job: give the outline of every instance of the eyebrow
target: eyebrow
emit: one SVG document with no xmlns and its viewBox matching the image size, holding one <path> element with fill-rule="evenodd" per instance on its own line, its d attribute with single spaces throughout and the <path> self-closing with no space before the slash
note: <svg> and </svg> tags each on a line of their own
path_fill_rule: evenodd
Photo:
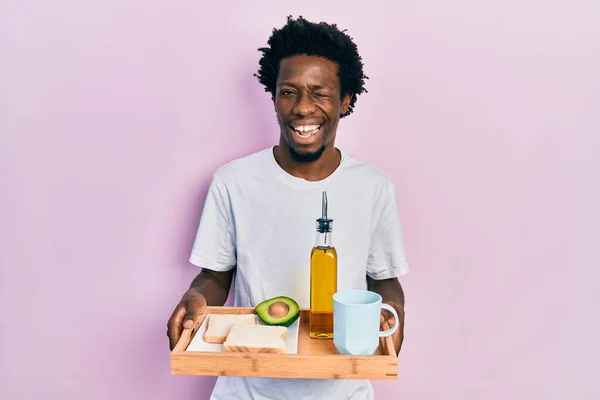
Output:
<svg viewBox="0 0 600 400">
<path fill-rule="evenodd" d="M 332 87 L 325 85 L 308 85 L 312 88 L 317 90 L 320 89 L 333 90 L 333 87 Z M 285 81 L 277 84 L 278 87 L 283 86 L 289 86 L 296 87 L 296 85 L 291 82 L 287 81 Z"/>
</svg>

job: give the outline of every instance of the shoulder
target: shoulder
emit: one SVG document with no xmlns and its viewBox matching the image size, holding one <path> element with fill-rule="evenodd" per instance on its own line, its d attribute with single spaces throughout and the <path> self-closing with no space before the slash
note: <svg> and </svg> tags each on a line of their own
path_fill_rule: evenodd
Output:
<svg viewBox="0 0 600 400">
<path fill-rule="evenodd" d="M 266 169 L 264 165 L 269 149 L 264 149 L 245 156 L 234 159 L 222 165 L 214 171 L 212 179 L 214 183 L 220 186 L 228 186 L 239 182 L 243 182 L 258 171 L 264 170 Z"/>
<path fill-rule="evenodd" d="M 351 155 L 344 153 L 345 161 L 345 173 L 358 184 L 365 188 L 367 187 L 384 196 L 395 189 L 394 181 L 388 173 L 382 169 L 368 162 Z"/>
</svg>

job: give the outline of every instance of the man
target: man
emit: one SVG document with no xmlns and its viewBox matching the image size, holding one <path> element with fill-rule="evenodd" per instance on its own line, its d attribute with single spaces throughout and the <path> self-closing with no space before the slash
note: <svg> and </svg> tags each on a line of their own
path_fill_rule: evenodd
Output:
<svg viewBox="0 0 600 400">
<path fill-rule="evenodd" d="M 357 288 L 375 291 L 398 311 L 400 325 L 394 337 L 398 353 L 403 340 L 404 322 L 404 293 L 397 278 L 408 272 L 399 222 L 394 185 L 385 173 L 348 155 L 334 146 L 339 120 L 352 113 L 358 96 L 365 91 L 361 58 L 352 39 L 333 25 L 288 17 L 287 25 L 273 33 L 263 53 L 257 77 L 271 95 L 280 128 L 279 144 L 231 162 L 214 172 L 189 261 L 202 269 L 176 307 L 167 325 L 171 350 L 181 335 L 182 327 L 192 327 L 194 320 L 206 305 L 224 305 L 235 278 L 234 306 L 254 307 L 263 300 L 281 295 L 293 298 L 304 308 L 309 308 L 310 252 L 316 238 L 315 221 L 321 214 L 321 194 L 326 189 L 329 203 L 328 216 L 333 219 L 333 243 L 338 253 L 338 290 Z M 374 399 L 373 390 L 369 381 L 353 380 L 320 380 L 219 377 L 212 394 L 213 400 L 252 399 L 300 400 L 304 399 L 351 400 Z M 393 317 L 386 311 L 381 318 L 393 324 Z"/>
</svg>

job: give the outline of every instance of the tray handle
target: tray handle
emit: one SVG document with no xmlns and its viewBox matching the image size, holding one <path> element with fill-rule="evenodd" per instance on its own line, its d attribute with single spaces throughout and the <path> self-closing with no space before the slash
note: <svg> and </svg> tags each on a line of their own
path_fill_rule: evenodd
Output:
<svg viewBox="0 0 600 400">
<path fill-rule="evenodd" d="M 395 345 L 392 338 L 392 335 L 380 338 L 380 344 L 382 348 L 384 354 L 390 356 L 397 357 L 395 349 Z M 386 320 L 382 324 L 382 329 L 383 331 L 388 330 L 391 328 L 390 327 Z"/>
</svg>

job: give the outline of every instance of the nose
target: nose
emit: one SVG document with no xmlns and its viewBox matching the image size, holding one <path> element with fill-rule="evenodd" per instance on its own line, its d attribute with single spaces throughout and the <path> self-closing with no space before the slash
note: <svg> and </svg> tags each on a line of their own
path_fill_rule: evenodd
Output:
<svg viewBox="0 0 600 400">
<path fill-rule="evenodd" d="M 309 94 L 300 94 L 297 98 L 296 102 L 295 102 L 292 110 L 294 114 L 302 116 L 306 116 L 310 115 L 315 112 L 316 106 L 314 102 L 311 98 Z"/>
</svg>

